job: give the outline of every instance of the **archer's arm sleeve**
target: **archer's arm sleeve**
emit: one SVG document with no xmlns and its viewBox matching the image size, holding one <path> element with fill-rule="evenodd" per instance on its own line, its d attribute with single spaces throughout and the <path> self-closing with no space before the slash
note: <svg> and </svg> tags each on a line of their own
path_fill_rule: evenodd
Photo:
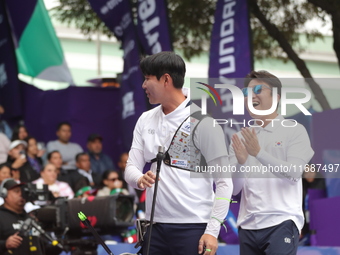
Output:
<svg viewBox="0 0 340 255">
<path fill-rule="evenodd" d="M 142 117 L 140 117 L 137 122 L 134 130 L 132 146 L 129 152 L 129 156 L 128 158 L 126 167 L 124 177 L 127 183 L 136 189 L 140 189 L 137 184 L 137 183 L 139 179 L 143 174 L 143 169 L 145 165 L 145 161 L 143 152 L 144 146 L 144 141 L 142 136 L 142 132 L 143 122 L 141 118 Z"/>
</svg>

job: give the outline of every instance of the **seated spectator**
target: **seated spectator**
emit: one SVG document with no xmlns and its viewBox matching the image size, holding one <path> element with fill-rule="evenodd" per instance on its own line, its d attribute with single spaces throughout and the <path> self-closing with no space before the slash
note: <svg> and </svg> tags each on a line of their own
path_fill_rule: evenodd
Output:
<svg viewBox="0 0 340 255">
<path fill-rule="evenodd" d="M 11 178 L 11 172 L 10 167 L 7 163 L 4 163 L 0 164 L 0 183 L 1 185 L 2 181 L 8 178 Z"/>
<path fill-rule="evenodd" d="M 1 133 L 0 134 L 0 164 L 6 162 L 10 145 L 11 142 L 10 141 L 5 134 Z"/>
<path fill-rule="evenodd" d="M 29 136 L 25 138 L 25 140 L 27 144 L 26 155 L 27 153 L 27 159 L 34 171 L 35 170 L 39 175 L 42 168 L 43 163 L 41 158 L 39 157 L 38 156 L 39 151 L 37 146 L 37 142 L 35 138 L 30 136 Z"/>
<path fill-rule="evenodd" d="M 71 187 L 71 184 L 69 180 L 69 177 L 70 175 L 66 170 L 62 169 L 62 157 L 59 151 L 53 151 L 49 153 L 48 152 L 47 159 L 48 163 L 50 163 L 56 166 L 58 175 L 57 180 L 60 181 L 67 182 Z"/>
<path fill-rule="evenodd" d="M 57 168 L 52 164 L 48 163 L 42 170 L 40 173 L 41 176 L 42 177 L 32 182 L 32 183 L 37 184 L 47 184 L 49 189 L 55 197 L 67 197 L 70 199 L 74 197 L 74 194 L 70 186 L 65 182 L 61 182 L 57 180 Z"/>
<path fill-rule="evenodd" d="M 24 140 L 27 136 L 28 138 L 28 132 L 25 126 L 26 125 L 20 124 L 19 124 L 13 129 L 13 133 L 11 139 L 12 141 L 19 140 Z"/>
<path fill-rule="evenodd" d="M 0 186 L 3 180 L 4 181 L 6 179 L 11 178 L 11 174 L 10 167 L 7 163 L 4 163 L 0 164 Z M 1 206 L 4 202 L 3 198 L 1 196 L 0 198 L 0 204 Z"/>
<path fill-rule="evenodd" d="M 20 140 L 16 140 L 12 142 L 11 142 L 8 154 L 8 158 L 7 161 L 11 167 L 12 170 L 19 170 L 20 174 L 20 182 L 30 182 L 39 178 L 40 175 L 32 168 L 26 157 L 25 150 L 27 146 L 27 142 Z"/>
<path fill-rule="evenodd" d="M 95 173 L 91 170 L 91 163 L 89 158 L 89 154 L 83 152 L 78 154 L 77 153 L 76 160 L 77 171 L 73 171 L 69 172 L 68 178 L 70 179 L 72 189 L 76 192 L 81 188 L 85 186 L 99 187 L 101 180 L 101 176 Z"/>
<path fill-rule="evenodd" d="M 62 168 L 66 170 L 74 170 L 76 167 L 75 160 L 75 156 L 79 153 L 83 152 L 83 149 L 76 143 L 69 142 L 72 134 L 71 131 L 71 124 L 67 122 L 63 122 L 58 125 L 56 134 L 59 140 L 51 141 L 47 144 L 47 153 L 49 153 L 56 150 L 59 151 L 62 156 L 63 161 L 63 165 Z"/>
<path fill-rule="evenodd" d="M 90 156 L 91 166 L 92 171 L 93 171 L 98 174 L 101 175 L 107 170 L 111 169 L 111 170 L 115 169 L 111 158 L 107 155 L 102 152 L 102 140 L 103 140 L 101 136 L 97 134 L 92 134 L 88 137 L 87 141 L 87 145 L 89 156 Z"/>
<path fill-rule="evenodd" d="M 89 185 L 92 186 L 96 186 L 98 187 L 100 185 L 101 179 L 100 175 L 97 174 L 93 172 L 91 168 L 91 164 L 89 156 L 87 153 L 79 153 L 76 157 L 76 164 L 78 172 L 81 176 L 85 177 L 89 181 Z"/>
<path fill-rule="evenodd" d="M 61 172 L 62 168 L 62 163 L 63 163 L 61 154 L 59 153 L 61 152 L 54 150 L 56 151 L 53 151 L 47 154 L 47 158 L 48 162 L 56 166 L 58 174 Z"/>
<path fill-rule="evenodd" d="M 12 130 L 8 124 L 5 120 L 2 120 L 2 116 L 5 112 L 4 106 L 0 105 L 0 133 L 1 133 L 5 134 L 8 139 L 11 139 L 12 135 Z"/>
<path fill-rule="evenodd" d="M 0 186 L 2 182 L 6 179 L 11 178 L 10 169 L 10 168 L 7 163 L 4 163 L 0 164 Z M 1 206 L 4 202 L 3 198 L 1 196 L 0 198 L 0 204 Z"/>
<path fill-rule="evenodd" d="M 125 189 L 123 189 L 123 183 L 119 178 L 119 176 L 117 172 L 113 170 L 108 170 L 103 173 L 102 178 L 101 188 L 97 191 L 97 196 L 106 196 L 113 195 L 119 193 L 121 193 L 128 196 L 129 192 Z"/>
</svg>

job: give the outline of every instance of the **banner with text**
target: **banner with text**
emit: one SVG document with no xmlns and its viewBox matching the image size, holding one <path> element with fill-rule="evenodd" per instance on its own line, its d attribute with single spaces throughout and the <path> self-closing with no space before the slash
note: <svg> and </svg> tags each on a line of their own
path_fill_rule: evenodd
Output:
<svg viewBox="0 0 340 255">
<path fill-rule="evenodd" d="M 133 20 L 130 1 L 95 0 L 88 0 L 91 6 L 100 18 L 122 43 L 122 47 L 124 51 L 124 65 L 121 86 L 122 112 L 121 131 L 124 136 L 124 141 L 123 146 L 126 151 L 130 148 L 132 141 L 134 126 L 139 117 L 147 108 L 147 104 L 146 95 L 142 88 L 143 76 L 139 67 L 140 55 L 139 44 L 135 26 Z"/>
<path fill-rule="evenodd" d="M 250 31 L 248 7 L 247 0 L 218 0 L 215 13 L 215 20 L 212 32 L 210 49 L 209 70 L 209 78 L 219 78 L 220 84 L 228 84 L 235 85 L 239 87 L 244 87 L 241 83 L 242 79 L 235 78 L 243 78 L 252 70 L 253 66 Z M 222 102 L 222 107 L 210 107 L 213 118 L 219 118 L 228 119 L 236 121 L 239 120 L 232 114 L 233 104 L 232 95 L 229 90 L 223 89 L 218 89 Z M 224 131 L 226 135 L 227 144 L 228 146 L 231 136 L 238 130 L 231 128 L 225 128 Z M 210 99 L 209 105 L 214 104 Z M 210 86 L 215 87 L 215 84 L 209 84 Z"/>
<path fill-rule="evenodd" d="M 239 87 L 243 87 L 242 80 L 236 78 L 243 78 L 251 71 L 253 66 L 251 44 L 249 18 L 247 0 L 218 0 L 215 13 L 215 20 L 212 32 L 210 49 L 209 70 L 208 77 L 213 79 L 208 79 L 208 84 L 217 90 L 221 100 L 221 107 L 214 107 L 214 102 L 209 100 L 208 105 L 208 109 L 211 115 L 216 119 L 225 119 L 230 122 L 236 122 L 240 121 L 246 116 L 233 116 L 233 97 L 231 92 L 227 89 L 219 88 L 214 84 L 210 84 L 209 81 L 214 80 L 214 83 L 235 85 Z M 231 127 L 227 125 L 222 125 L 225 134 L 227 147 L 229 147 L 230 141 L 233 134 L 240 130 L 240 126 Z M 232 238 L 231 233 L 237 236 L 237 230 L 236 232 L 229 229 L 229 233 L 225 232 L 224 228 L 221 228 L 220 237 L 228 243 L 237 243 L 237 238 Z M 228 226 L 232 226 L 234 222 L 231 222 L 227 219 Z"/>
<path fill-rule="evenodd" d="M 138 0 L 137 17 L 137 28 L 139 39 L 141 43 L 143 50 L 144 54 L 151 55 L 163 51 L 171 51 L 173 50 L 170 33 L 170 29 L 167 10 L 167 0 Z"/>
</svg>

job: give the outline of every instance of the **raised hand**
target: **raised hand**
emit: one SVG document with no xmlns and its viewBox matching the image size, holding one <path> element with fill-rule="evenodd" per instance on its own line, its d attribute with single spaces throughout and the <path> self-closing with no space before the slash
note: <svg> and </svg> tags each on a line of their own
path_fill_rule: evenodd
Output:
<svg viewBox="0 0 340 255">
<path fill-rule="evenodd" d="M 242 139 L 242 142 L 246 149 L 249 154 L 250 155 L 256 157 L 258 153 L 259 153 L 261 148 L 260 147 L 257 136 L 255 132 L 255 129 L 250 130 L 249 128 L 242 128 L 241 133 L 244 139 Z"/>
<path fill-rule="evenodd" d="M 248 152 L 243 144 L 237 134 L 234 134 L 232 137 L 232 146 L 234 150 L 234 152 L 239 164 L 244 164 L 246 161 L 248 157 Z"/>
</svg>

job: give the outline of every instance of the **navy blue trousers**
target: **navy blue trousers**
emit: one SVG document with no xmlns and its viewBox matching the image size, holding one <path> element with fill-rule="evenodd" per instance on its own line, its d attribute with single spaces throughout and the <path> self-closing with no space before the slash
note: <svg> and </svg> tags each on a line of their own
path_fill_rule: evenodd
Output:
<svg viewBox="0 0 340 255">
<path fill-rule="evenodd" d="M 149 255 L 198 255 L 198 243 L 206 228 L 206 224 L 173 224 L 157 223 L 153 225 L 152 232 L 151 243 L 149 253 Z M 148 231 L 145 236 L 145 240 L 143 244 L 143 254 L 145 255 L 147 249 Z"/>
<path fill-rule="evenodd" d="M 292 220 L 287 220 L 278 225 L 271 227 L 263 229 L 257 230 L 248 230 L 240 228 L 239 229 L 240 251 L 240 255 L 296 255 L 298 246 L 299 238 L 299 233 L 297 228 L 295 224 Z"/>
</svg>

